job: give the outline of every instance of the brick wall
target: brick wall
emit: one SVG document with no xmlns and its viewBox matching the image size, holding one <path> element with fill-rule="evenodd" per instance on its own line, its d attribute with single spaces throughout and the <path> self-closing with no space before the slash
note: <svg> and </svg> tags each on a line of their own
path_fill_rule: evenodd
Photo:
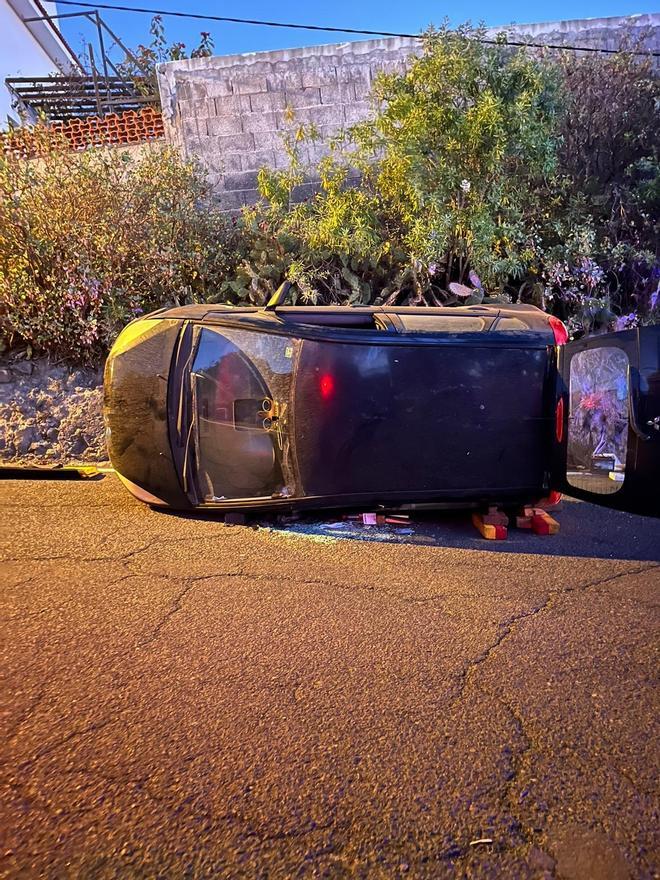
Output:
<svg viewBox="0 0 660 880">
<path fill-rule="evenodd" d="M 21 127 L 0 133 L 0 153 L 13 153 L 25 158 L 34 158 L 53 151 L 83 150 L 91 146 L 97 147 L 104 146 L 123 147 L 161 141 L 164 137 L 162 116 L 160 112 L 151 108 L 146 108 L 140 112 L 128 111 L 121 114 L 111 114 L 104 117 L 88 117 L 62 122 L 51 123 L 46 127 Z"/>
<path fill-rule="evenodd" d="M 214 188 L 226 210 L 234 210 L 257 199 L 256 176 L 261 166 L 279 168 L 287 164 L 281 138 L 302 122 L 315 124 L 325 140 L 339 129 L 365 118 L 371 111 L 369 96 L 372 81 L 378 69 L 404 70 L 409 56 L 419 49 L 418 40 L 393 38 L 249 54 L 185 60 L 160 65 L 158 73 L 166 138 L 179 147 L 184 155 L 197 157 L 206 168 Z M 660 49 L 660 15 L 648 15 L 524 25 L 506 28 L 511 37 L 552 44 L 567 43 L 613 49 L 618 48 L 623 34 L 648 32 L 646 47 Z M 305 147 L 303 157 L 312 167 L 327 150 L 322 143 Z M 309 183 L 299 188 L 298 196 L 302 198 L 314 188 L 313 175 Z M 493 28 L 492 36 L 503 28 Z M 289 107 L 295 117 L 291 123 Z"/>
</svg>

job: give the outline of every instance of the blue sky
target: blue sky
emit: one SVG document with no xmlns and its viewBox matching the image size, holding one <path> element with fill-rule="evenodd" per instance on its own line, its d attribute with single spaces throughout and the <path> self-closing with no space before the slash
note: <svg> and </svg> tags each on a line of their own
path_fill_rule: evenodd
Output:
<svg viewBox="0 0 660 880">
<path fill-rule="evenodd" d="M 432 23 L 440 24 L 445 13 L 453 25 L 470 19 L 474 24 L 483 20 L 487 25 L 620 15 L 657 11 L 658 5 L 640 0 L 557 0 L 532 3 L 521 0 L 502 0 L 496 4 L 481 0 L 467 0 L 447 5 L 421 0 L 399 2 L 335 0 L 331 3 L 306 3 L 299 0 L 260 0 L 217 2 L 210 0 L 105 0 L 128 5 L 239 17 L 415 33 Z M 241 25 L 189 21 L 178 18 L 164 18 L 168 40 L 185 42 L 188 48 L 195 46 L 201 29 L 210 31 L 215 41 L 215 54 L 256 51 L 359 39 L 355 36 Z M 148 42 L 150 15 L 102 11 L 101 15 L 129 47 Z M 93 41 L 95 31 L 79 19 L 62 19 L 60 24 L 73 49 L 81 54 L 84 36 Z M 76 11 L 73 7 L 59 6 L 61 14 Z M 118 60 L 116 50 L 111 56 Z"/>
</svg>

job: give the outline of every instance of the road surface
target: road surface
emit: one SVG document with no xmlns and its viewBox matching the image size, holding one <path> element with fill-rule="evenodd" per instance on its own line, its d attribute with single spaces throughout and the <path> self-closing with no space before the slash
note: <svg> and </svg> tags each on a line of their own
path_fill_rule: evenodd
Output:
<svg viewBox="0 0 660 880">
<path fill-rule="evenodd" d="M 412 534 L 394 534 L 393 543 L 350 540 L 350 533 L 227 526 L 217 520 L 159 514 L 133 501 L 111 476 L 97 482 L 0 482 L 3 709 L 2 763 L 1 876 L 13 878 L 398 878 L 552 878 L 602 880 L 657 877 L 657 654 L 660 541 L 659 523 L 569 502 L 560 516 L 562 535 L 545 538 L 517 532 L 507 544 L 486 544 L 458 517 L 413 526 Z"/>
</svg>

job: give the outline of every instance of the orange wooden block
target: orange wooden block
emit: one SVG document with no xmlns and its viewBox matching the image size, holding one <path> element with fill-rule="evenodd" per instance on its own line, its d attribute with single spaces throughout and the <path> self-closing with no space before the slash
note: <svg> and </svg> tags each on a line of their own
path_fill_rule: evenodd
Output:
<svg viewBox="0 0 660 880">
<path fill-rule="evenodd" d="M 472 515 L 472 522 L 475 527 L 481 534 L 485 538 L 489 540 L 499 540 L 506 539 L 507 535 L 507 528 L 502 525 L 495 525 L 484 522 L 483 516 L 476 513 Z"/>
</svg>

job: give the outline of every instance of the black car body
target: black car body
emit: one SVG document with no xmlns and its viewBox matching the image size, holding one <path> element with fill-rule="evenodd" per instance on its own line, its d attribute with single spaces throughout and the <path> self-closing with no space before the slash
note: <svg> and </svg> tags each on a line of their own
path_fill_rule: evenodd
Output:
<svg viewBox="0 0 660 880">
<path fill-rule="evenodd" d="M 660 328 L 645 328 L 558 346 L 564 326 L 535 307 L 522 305 L 427 308 L 270 307 L 245 309 L 205 305 L 165 310 L 132 323 L 120 335 L 108 358 L 105 380 L 105 413 L 110 459 L 119 476 L 137 497 L 152 504 L 180 509 L 295 508 L 513 505 L 529 503 L 556 490 L 616 507 L 657 515 L 660 474 Z"/>
</svg>

